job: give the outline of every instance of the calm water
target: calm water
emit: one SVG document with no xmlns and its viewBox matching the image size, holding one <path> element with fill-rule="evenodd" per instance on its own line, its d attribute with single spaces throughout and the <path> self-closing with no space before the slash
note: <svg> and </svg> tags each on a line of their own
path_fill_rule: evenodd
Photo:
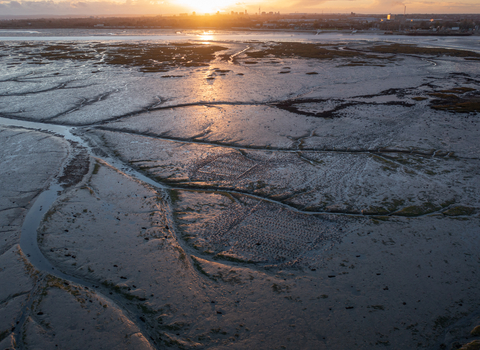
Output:
<svg viewBox="0 0 480 350">
<path fill-rule="evenodd" d="M 228 31 L 178 30 L 147 29 L 143 30 L 103 29 L 40 29 L 36 30 L 0 30 L 0 41 L 122 41 L 152 41 L 161 42 L 184 41 L 221 41 L 225 42 L 246 41 L 299 41 L 303 42 L 330 41 L 354 41 L 381 42 L 385 41 L 403 43 L 412 43 L 440 47 L 467 49 L 480 52 L 480 36 L 460 37 L 412 37 L 397 35 L 384 35 L 382 31 L 377 32 L 356 34 L 336 32 L 332 33 L 322 32 L 317 34 L 312 32 L 240 31 Z"/>
</svg>

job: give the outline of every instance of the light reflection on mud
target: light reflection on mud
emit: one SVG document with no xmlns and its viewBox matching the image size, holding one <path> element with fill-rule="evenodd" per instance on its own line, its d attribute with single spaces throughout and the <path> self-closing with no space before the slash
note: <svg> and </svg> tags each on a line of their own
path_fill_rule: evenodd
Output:
<svg viewBox="0 0 480 350">
<path fill-rule="evenodd" d="M 137 57 L 145 43 L 112 43 L 14 44 L 17 55 L 8 56 L 0 96 L 1 124 L 40 130 L 54 137 L 63 136 L 72 148 L 67 165 L 56 176 L 67 183 L 61 190 L 61 202 L 53 203 L 60 189 L 52 187 L 39 196 L 28 213 L 19 245 L 36 268 L 83 286 L 91 285 L 68 275 L 80 276 L 111 296 L 116 305 L 92 298 L 85 303 L 85 291 L 71 290 L 63 281 L 49 280 L 35 312 L 26 310 L 18 329 L 25 330 L 26 339 L 34 339 L 30 321 L 40 324 L 54 314 L 51 305 L 61 291 L 73 296 L 71 305 L 96 305 L 100 310 L 112 307 L 130 316 L 120 324 L 137 324 L 131 331 L 149 339 L 155 347 L 202 348 L 288 348 L 293 340 L 298 348 L 329 349 L 382 347 L 387 343 L 409 349 L 421 342 L 432 346 L 447 330 L 434 323 L 452 315 L 465 315 L 478 309 L 475 272 L 479 205 L 477 112 L 457 104 L 475 100 L 479 89 L 475 61 L 457 57 L 427 57 L 435 66 L 414 55 L 394 56 L 388 53 L 370 56 L 374 49 L 390 50 L 379 36 L 348 37 L 339 44 L 339 36 L 263 34 L 271 38 L 322 43 L 313 57 L 308 45 L 226 42 L 213 54 L 199 42 L 169 51 L 169 67 L 150 62 L 149 56 Z M 47 261 L 36 248 L 36 228 L 46 211 L 50 211 L 42 226 L 41 246 Z M 204 44 L 239 34 L 207 33 L 213 37 L 197 37 Z M 201 54 L 196 62 L 186 62 L 176 53 Z M 71 333 L 55 333 L 45 325 L 49 340 Z M 2 275 L 14 269 L 2 261 Z M 178 33 L 180 39 L 199 33 Z M 102 50 L 111 50 L 113 64 Z M 451 294 L 463 299 L 452 304 Z M 99 312 L 92 308 L 84 319 Z M 115 53 L 131 54 L 128 60 Z M 87 172 L 76 171 L 76 164 Z M 388 37 L 403 42 L 408 39 Z"/>
</svg>

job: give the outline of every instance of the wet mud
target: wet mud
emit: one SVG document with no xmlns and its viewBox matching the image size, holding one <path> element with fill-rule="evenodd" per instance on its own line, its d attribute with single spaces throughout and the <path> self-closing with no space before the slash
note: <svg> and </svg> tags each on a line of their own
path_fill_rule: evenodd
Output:
<svg viewBox="0 0 480 350">
<path fill-rule="evenodd" d="M 12 42 L 3 45 L 0 88 L 1 148 L 0 253 L 0 345 L 6 348 L 250 349 L 363 349 L 396 348 L 453 349 L 479 340 L 478 265 L 480 196 L 477 98 L 480 82 L 474 51 L 425 48 L 417 45 L 346 43 L 126 43 Z M 25 236 L 33 237 L 35 252 L 26 245 Z M 32 224 L 27 217 L 31 213 L 39 218 Z M 41 194 L 51 193 L 48 202 Z M 460 64 L 464 73 L 455 74 Z"/>
</svg>

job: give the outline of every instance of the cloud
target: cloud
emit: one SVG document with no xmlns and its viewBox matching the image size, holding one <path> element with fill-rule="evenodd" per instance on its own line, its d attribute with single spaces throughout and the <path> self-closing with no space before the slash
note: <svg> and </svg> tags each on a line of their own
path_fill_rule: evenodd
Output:
<svg viewBox="0 0 480 350">
<path fill-rule="evenodd" d="M 270 12 L 276 12 L 280 11 L 281 13 L 288 12 L 315 12 L 315 9 L 321 9 L 328 0 L 299 0 L 295 1 L 278 0 L 270 1 L 255 2 L 251 1 L 247 3 L 252 10 L 257 10 L 260 5 L 261 11 Z"/>
<path fill-rule="evenodd" d="M 8 5 L 10 7 L 16 9 L 22 8 L 22 6 L 19 2 L 15 1 L 11 1 Z"/>
<path fill-rule="evenodd" d="M 58 1 L 44 0 L 34 1 L 30 0 L 8 1 L 4 1 L 0 0 L 0 15 L 6 16 L 11 15 L 15 16 L 30 15 L 55 16 L 62 15 L 89 15 L 123 15 L 127 14 L 131 15 L 158 14 L 175 14 L 186 10 L 175 4 L 170 3 L 166 1 L 161 2 L 145 0 L 133 0 L 113 1 L 104 0 L 82 1 L 72 1 L 66 0 Z"/>
<path fill-rule="evenodd" d="M 325 3 L 325 1 L 307 0 L 304 0 L 296 2 L 293 6 L 292 4 L 291 8 L 294 8 L 301 9 L 306 8 L 315 8 L 320 7 L 321 4 Z"/>
<path fill-rule="evenodd" d="M 480 4 L 477 0 L 465 1 L 457 0 L 441 1 L 419 0 L 406 0 L 403 2 L 396 0 L 376 0 L 369 8 L 377 12 L 383 11 L 385 13 L 402 13 L 403 15 L 404 6 L 406 6 L 407 15 L 412 13 L 439 14 L 446 13 L 444 14 L 463 13 L 480 13 Z"/>
<path fill-rule="evenodd" d="M 434 2 L 430 0 L 298 0 L 270 0 L 259 2 L 255 0 L 241 0 L 226 11 L 233 10 L 237 11 L 247 9 L 249 13 L 255 13 L 260 5 L 261 11 L 286 13 L 297 12 L 313 12 L 320 13 L 324 11 L 328 13 L 342 12 L 347 13 L 353 12 L 360 13 L 403 13 L 405 4 L 407 8 L 407 13 L 476 13 L 480 12 L 480 5 L 477 0 L 447 0 Z M 176 14 L 189 11 L 188 9 L 176 4 L 175 0 L 61 0 L 57 1 L 47 0 L 0 0 L 0 16 L 19 15 L 62 16 L 72 16 L 133 15 L 159 15 Z"/>
<path fill-rule="evenodd" d="M 85 2 L 79 2 L 73 3 L 74 2 L 70 3 L 70 6 L 74 8 L 87 8 L 88 6 L 89 5 Z"/>
</svg>

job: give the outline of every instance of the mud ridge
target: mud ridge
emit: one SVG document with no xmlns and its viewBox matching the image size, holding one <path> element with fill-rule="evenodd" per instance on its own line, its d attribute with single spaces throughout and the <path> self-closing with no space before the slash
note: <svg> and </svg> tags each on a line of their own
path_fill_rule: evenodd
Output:
<svg viewBox="0 0 480 350">
<path fill-rule="evenodd" d="M 369 217 L 373 218 L 381 216 L 387 216 L 393 218 L 403 218 L 407 217 L 414 218 L 418 218 L 442 213 L 448 209 L 448 207 L 442 208 L 436 211 L 414 215 L 402 215 L 394 214 L 402 210 L 397 210 L 387 213 L 374 212 L 368 213 L 364 213 L 361 211 L 335 210 L 323 211 L 307 211 L 285 203 L 280 200 L 276 200 L 271 198 L 232 188 L 207 187 L 191 185 L 189 186 L 178 186 L 179 183 L 171 183 L 170 190 L 186 191 L 197 192 L 226 193 L 239 195 L 275 204 L 297 213 L 308 215 L 335 215 L 357 217 Z"/>
<path fill-rule="evenodd" d="M 76 104 L 72 107 L 63 112 L 61 112 L 54 116 L 45 119 L 46 121 L 50 121 L 68 114 L 81 109 L 86 106 L 89 106 L 106 99 L 111 95 L 116 92 L 118 92 L 118 90 L 114 90 L 116 91 L 112 91 L 100 94 L 92 98 L 87 99 L 83 98 L 80 102 Z"/>
<path fill-rule="evenodd" d="M 413 104 L 402 101 L 391 101 L 382 103 L 374 102 L 357 101 L 347 102 L 342 101 L 344 100 L 320 99 L 299 99 L 297 100 L 289 100 L 277 103 L 271 103 L 276 107 L 296 114 L 301 115 L 319 118 L 334 118 L 339 117 L 338 112 L 349 107 L 360 105 L 383 106 L 390 106 L 395 105 L 407 107 L 412 107 L 415 105 Z M 299 109 L 296 105 L 300 104 L 313 103 L 320 103 L 328 101 L 339 102 L 340 104 L 332 109 L 325 111 L 316 113 L 312 112 L 303 111 Z"/>
<path fill-rule="evenodd" d="M 58 85 L 54 87 L 42 90 L 29 91 L 20 93 L 2 94 L 0 94 L 0 97 L 21 96 L 26 96 L 34 94 L 36 94 L 58 90 L 59 90 L 80 89 L 89 87 L 94 85 L 77 86 L 69 87 L 66 85 L 71 82 L 67 82 Z"/>
<path fill-rule="evenodd" d="M 434 150 L 397 149 L 389 148 L 365 149 L 354 149 L 348 148 L 344 149 L 338 148 L 291 148 L 271 147 L 248 145 L 239 145 L 212 141 L 196 140 L 189 138 L 163 137 L 153 133 L 137 132 L 138 131 L 121 128 L 115 128 L 103 126 L 94 126 L 93 128 L 85 127 L 85 131 L 98 129 L 99 130 L 147 137 L 160 140 L 172 142 L 196 144 L 209 145 L 239 150 L 261 150 L 270 152 L 305 153 L 332 153 L 363 154 L 382 154 L 395 153 L 411 155 L 417 155 L 429 157 L 450 158 L 476 160 L 479 158 L 455 156 L 452 151 Z M 298 138 L 309 138 L 306 136 Z"/>
</svg>

